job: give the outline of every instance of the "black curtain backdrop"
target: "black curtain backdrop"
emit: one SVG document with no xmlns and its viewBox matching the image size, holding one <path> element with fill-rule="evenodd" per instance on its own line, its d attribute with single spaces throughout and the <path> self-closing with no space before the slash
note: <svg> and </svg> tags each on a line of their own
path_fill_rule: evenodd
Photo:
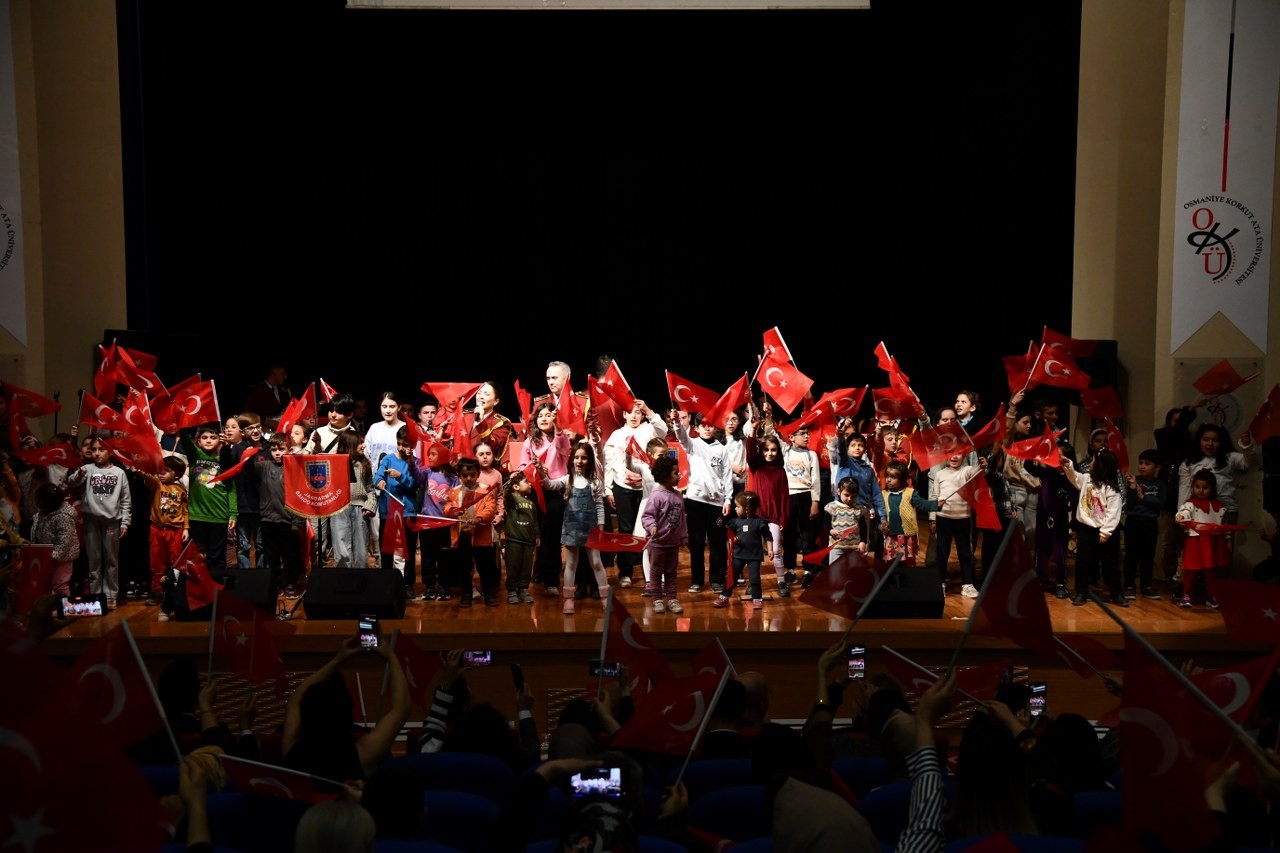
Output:
<svg viewBox="0 0 1280 853">
<path fill-rule="evenodd" d="M 719 390 L 754 367 L 762 331 L 777 324 L 816 390 L 885 382 L 871 351 L 884 338 L 930 408 L 952 400 L 958 388 L 976 388 L 994 404 L 1006 394 L 999 356 L 1023 351 L 1044 323 L 1069 332 L 1080 3 L 878 3 L 867 12 L 570 13 L 347 10 L 337 1 L 202 4 L 119 0 L 131 343 L 161 355 L 160 377 L 172 383 L 198 370 L 217 379 L 223 412 L 235 411 L 271 360 L 284 360 L 295 385 L 322 376 L 338 389 L 372 397 L 385 387 L 412 393 L 422 382 L 493 379 L 505 386 L 503 409 L 514 416 L 513 379 L 539 394 L 547 360 L 569 361 L 579 389 L 600 353 L 615 355 L 638 394 L 665 405 L 664 367 Z"/>
</svg>

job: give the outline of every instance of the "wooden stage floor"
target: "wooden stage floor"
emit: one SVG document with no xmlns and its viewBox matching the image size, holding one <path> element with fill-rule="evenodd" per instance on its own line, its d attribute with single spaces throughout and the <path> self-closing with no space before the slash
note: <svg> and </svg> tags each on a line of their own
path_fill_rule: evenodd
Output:
<svg viewBox="0 0 1280 853">
<path fill-rule="evenodd" d="M 684 614 L 656 614 L 638 585 L 614 593 L 678 670 L 712 638 L 719 637 L 738 670 L 763 671 L 771 686 L 771 707 L 774 717 L 804 718 L 815 699 L 817 655 L 842 635 L 849 622 L 801 603 L 797 597 L 777 598 L 775 579 L 765 577 L 765 606 L 759 610 L 736 598 L 728 608 L 713 608 L 714 593 L 680 593 Z M 603 620 L 603 601 L 578 601 L 575 615 L 562 615 L 562 599 L 549 597 L 535 586 L 535 605 L 507 605 L 504 591 L 500 606 L 460 608 L 456 602 L 410 602 L 403 619 L 382 621 L 385 637 L 395 628 L 425 649 L 492 649 L 498 663 L 519 662 L 539 699 L 534 711 L 545 712 L 549 693 L 585 687 L 587 660 L 598 656 Z M 1173 605 L 1166 594 L 1160 601 L 1136 599 L 1122 616 L 1177 663 L 1189 656 L 1208 669 L 1260 653 L 1260 649 L 1226 638 L 1220 614 L 1201 605 L 1188 610 Z M 203 671 L 208 647 L 208 623 L 157 622 L 158 608 L 131 601 L 104 618 L 79 620 L 50 638 L 45 647 L 55 657 L 72 658 L 121 619 L 127 620 L 153 673 L 175 656 L 193 656 Z M 850 640 L 868 647 L 868 672 L 876 672 L 883 646 L 889 646 L 928 666 L 945 666 L 974 602 L 959 596 L 958 571 L 953 565 L 942 619 L 863 620 Z M 1116 704 L 1097 678 L 1082 680 L 1060 662 L 1039 659 L 998 639 L 971 636 L 960 658 L 960 665 L 977 665 L 1007 658 L 1032 680 L 1048 682 L 1051 706 L 1095 718 Z M 355 633 L 354 620 L 307 620 L 304 605 L 292 620 L 298 629 L 285 654 L 290 671 L 306 672 L 324 663 L 344 638 Z M 1120 629 L 1095 605 L 1075 606 L 1048 596 L 1048 606 L 1056 633 L 1087 635 L 1120 652 L 1123 645 Z M 472 670 L 469 677 L 476 695 L 514 714 L 508 668 L 500 665 L 489 672 Z M 682 555 L 679 589 L 689 586 L 687 555 Z M 374 678 L 375 661 L 356 662 Z"/>
</svg>

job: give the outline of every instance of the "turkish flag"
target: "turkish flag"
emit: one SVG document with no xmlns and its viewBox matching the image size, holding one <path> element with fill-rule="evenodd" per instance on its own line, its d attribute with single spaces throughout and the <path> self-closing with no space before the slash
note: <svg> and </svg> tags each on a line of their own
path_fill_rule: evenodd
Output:
<svg viewBox="0 0 1280 853">
<path fill-rule="evenodd" d="M 1220 829 L 1211 816 L 1203 794 L 1209 778 L 1203 758 L 1192 751 L 1191 744 L 1205 733 L 1200 728 L 1206 724 L 1220 730 L 1221 724 L 1212 720 L 1185 688 L 1155 660 L 1141 643 L 1126 635 L 1123 703 L 1120 712 L 1121 765 L 1123 778 L 1123 820 L 1126 828 L 1133 836 L 1154 830 L 1173 851 L 1203 849 L 1216 837 Z"/>
<path fill-rule="evenodd" d="M 710 410 L 704 416 L 705 420 L 720 429 L 725 429 L 727 418 L 750 400 L 750 391 L 748 377 L 744 373 L 741 378 L 731 385 L 717 400 Z"/>
<path fill-rule="evenodd" d="M 7 700 L 0 703 L 0 730 L 20 731 L 38 710 L 40 705 L 53 693 L 64 673 L 63 669 L 53 662 L 16 622 L 10 620 L 0 623 L 0 686 Z M 0 749 L 0 761 L 4 760 L 5 751 Z M 0 778 L 10 778 L 0 774 Z"/>
<path fill-rule="evenodd" d="M 803 556 L 803 562 L 815 565 L 822 565 L 826 562 L 828 555 L 836 549 L 840 543 L 853 539 L 859 532 L 857 527 L 851 527 L 829 544 L 829 546 L 819 551 L 808 553 Z"/>
<path fill-rule="evenodd" d="M 922 419 L 925 415 L 924 409 L 915 394 L 908 387 L 891 387 L 889 388 L 873 389 L 872 393 L 877 420 L 884 421 L 913 420 Z"/>
<path fill-rule="evenodd" d="M 217 593 L 216 615 L 218 622 L 212 627 L 215 657 L 228 663 L 234 672 L 256 685 L 274 679 L 276 696 L 282 698 L 287 688 L 287 676 L 281 656 L 285 646 L 296 630 L 296 625 L 275 619 L 274 614 L 266 613 L 226 590 Z"/>
<path fill-rule="evenodd" d="M 1007 659 L 977 666 L 956 668 L 956 685 L 958 690 L 968 694 L 976 701 L 985 702 L 995 699 L 1000 684 L 1011 664 Z M 891 652 L 881 659 L 885 668 L 899 683 L 917 693 L 922 694 L 938 680 L 939 674 L 927 671 Z"/>
<path fill-rule="evenodd" d="M 302 518 L 315 519 L 326 518 L 345 511 L 350 501 L 350 462 L 347 454 L 288 454 L 283 457 L 283 469 L 285 506 L 289 511 Z"/>
<path fill-rule="evenodd" d="M 789 414 L 792 413 L 812 387 L 813 381 L 790 363 L 774 355 L 765 358 L 756 374 L 760 378 L 762 389 Z"/>
<path fill-rule="evenodd" d="M 399 556 L 403 558 L 407 556 L 407 541 L 405 531 L 405 524 L 403 503 L 393 495 L 388 494 L 387 512 L 381 542 L 381 553 Z"/>
<path fill-rule="evenodd" d="M 421 457 L 427 467 L 435 468 L 448 463 L 453 459 L 453 453 L 443 442 L 428 438 L 421 444 Z"/>
<path fill-rule="evenodd" d="M 852 620 L 856 619 L 859 610 L 886 571 L 886 567 L 877 564 L 873 557 L 846 550 L 838 559 L 815 576 L 808 589 L 804 590 L 797 600 L 812 607 Z"/>
<path fill-rule="evenodd" d="M 29 390 L 20 387 L 10 382 L 3 382 L 4 393 L 7 398 L 10 411 L 19 412 L 27 417 L 37 417 L 61 411 L 60 403 Z"/>
<path fill-rule="evenodd" d="M 118 359 L 118 348 L 114 339 L 108 348 L 98 344 L 98 350 L 101 356 L 99 367 L 95 374 L 94 381 L 94 390 L 99 398 L 113 398 L 117 382 L 116 377 L 116 367 Z"/>
<path fill-rule="evenodd" d="M 656 685 L 636 708 L 635 712 L 611 738 L 609 747 L 617 749 L 628 749 L 682 756 L 690 752 L 704 716 L 712 710 L 711 705 L 720 679 L 711 673 L 664 681 Z"/>
<path fill-rule="evenodd" d="M 332 401 L 340 393 L 330 385 L 321 376 L 318 381 L 321 399 L 327 403 Z"/>
<path fill-rule="evenodd" d="M 441 412 L 450 411 L 463 408 L 484 383 L 453 382 L 449 383 L 441 382 L 423 382 L 421 390 L 435 397 L 439 403 Z"/>
<path fill-rule="evenodd" d="M 1038 462 L 1053 467 L 1060 467 L 1061 462 L 1056 437 L 1051 428 L 1047 424 L 1044 432 L 1041 436 L 1015 442 L 1005 449 L 1007 454 L 1024 460 Z"/>
<path fill-rule="evenodd" d="M 1233 720 L 1241 725 L 1245 724 L 1280 662 L 1280 651 L 1242 663 L 1190 676 L 1191 682 Z"/>
<path fill-rule="evenodd" d="M 78 421 L 86 425 L 111 430 L 123 430 L 123 416 L 87 392 L 83 392 L 81 399 L 81 407 Z"/>
<path fill-rule="evenodd" d="M 651 461 L 645 449 L 640 446 L 633 435 L 628 438 L 628 442 L 626 446 L 626 451 L 629 456 L 646 465 L 649 465 Z"/>
<path fill-rule="evenodd" d="M 150 433 L 154 431 L 155 427 L 152 417 L 150 401 L 146 394 L 136 389 L 130 388 L 122 411 L 124 424 L 119 428 L 132 433 Z"/>
<path fill-rule="evenodd" d="M 1098 388 L 1087 388 L 1080 391 L 1082 403 L 1090 417 L 1097 419 L 1123 417 L 1123 406 L 1115 389 L 1110 386 L 1105 386 Z"/>
<path fill-rule="evenodd" d="M 107 738 L 123 749 L 146 739 L 164 726 L 163 713 L 152 693 L 150 677 L 142 667 L 122 624 L 118 624 L 90 646 L 63 677 L 38 713 L 68 721 L 82 715 L 96 727 L 103 727 Z"/>
<path fill-rule="evenodd" d="M 75 466 L 79 461 L 78 452 L 69 444 L 57 444 L 26 450 L 12 450 L 12 455 L 22 459 L 30 465 L 41 467 L 56 464 L 69 468 Z"/>
<path fill-rule="evenodd" d="M 593 528 L 589 533 L 585 546 L 600 551 L 638 553 L 643 552 L 648 543 L 648 539 L 632 535 L 628 533 L 614 533 L 606 532 L 599 528 Z"/>
<path fill-rule="evenodd" d="M 1193 386 L 1203 394 L 1207 396 L 1218 396 L 1230 393 L 1246 383 L 1256 378 L 1259 374 L 1255 373 L 1247 377 L 1242 377 L 1226 358 L 1212 367 L 1201 376 L 1193 382 Z"/>
<path fill-rule="evenodd" d="M 158 358 L 154 355 L 146 353 L 142 351 L 126 347 L 124 350 L 137 368 L 143 371 L 154 372 L 158 365 Z"/>
<path fill-rule="evenodd" d="M 316 391 L 314 383 L 308 382 L 300 398 L 302 402 L 302 409 L 300 414 L 298 420 L 302 421 L 319 418 L 319 411 Z"/>
<path fill-rule="evenodd" d="M 459 519 L 449 518 L 440 516 L 418 515 L 405 520 L 405 526 L 410 529 L 420 532 L 427 530 L 447 527 L 459 523 Z"/>
<path fill-rule="evenodd" d="M 526 431 L 532 427 L 531 405 L 532 399 L 531 394 L 521 387 L 519 380 L 516 380 L 514 384 L 514 392 L 521 415 L 521 422 Z"/>
<path fill-rule="evenodd" d="M 635 397 L 623 375 L 616 359 L 611 361 L 600 383 L 605 394 L 617 404 L 622 411 L 631 411 L 635 404 Z"/>
<path fill-rule="evenodd" d="M 909 437 L 913 457 L 922 469 L 946 462 L 954 456 L 967 454 L 975 449 L 973 442 L 958 421 L 948 421 L 918 432 Z"/>
<path fill-rule="evenodd" d="M 471 439 L 475 418 L 474 414 L 458 410 L 453 415 L 448 422 L 445 439 L 449 445 L 455 459 L 474 458 L 474 445 Z"/>
<path fill-rule="evenodd" d="M 188 542 L 175 562 L 175 568 L 186 576 L 185 588 L 188 606 L 191 610 L 196 610 L 213 604 L 219 593 L 224 587 L 212 577 L 203 554 L 192 542 Z"/>
<path fill-rule="evenodd" d="M 977 527 L 981 529 L 997 531 L 1001 529 L 1001 523 L 984 474 L 980 473 L 971 478 L 961 487 L 955 493 L 965 500 L 973 510 Z"/>
<path fill-rule="evenodd" d="M 895 358 L 890 355 L 884 342 L 882 340 L 877 346 L 874 351 L 877 359 L 877 363 L 880 369 L 884 370 L 888 373 L 891 387 L 905 389 L 909 387 L 910 379 L 901 369 Z"/>
<path fill-rule="evenodd" d="M 536 501 L 540 511 L 545 514 L 547 510 L 544 487 L 544 481 L 536 465 L 531 462 L 521 469 L 520 469 L 532 486 Z"/>
<path fill-rule="evenodd" d="M 1280 587 L 1247 580 L 1214 579 L 1212 589 L 1219 603 L 1227 634 L 1237 641 L 1263 643 L 1273 646 L 1280 645 Z"/>
<path fill-rule="evenodd" d="M 656 684 L 674 680 L 674 673 L 652 642 L 616 595 L 609 608 L 609 622 L 607 626 L 606 657 L 624 662 L 629 669 L 637 666 L 643 668 Z"/>
<path fill-rule="evenodd" d="M 30 614 L 38 598 L 50 594 L 52 590 L 52 573 L 54 565 L 52 545 L 37 545 L 27 544 L 19 549 L 19 564 L 17 568 L 16 587 L 17 597 L 16 612 L 21 615 Z"/>
<path fill-rule="evenodd" d="M 1280 434 L 1280 384 L 1273 386 L 1267 397 L 1251 421 L 1247 429 L 1256 444 L 1260 444 L 1270 438 Z"/>
<path fill-rule="evenodd" d="M 1015 394 L 1028 388 L 1031 384 L 1031 373 L 1040 350 L 1036 346 L 1033 341 L 1029 346 L 1027 353 L 1023 355 L 1016 355 L 1003 357 L 1002 361 L 1007 377 L 1008 386 L 1011 393 Z"/>
<path fill-rule="evenodd" d="M 834 424 L 834 415 L 829 407 L 819 407 L 815 406 L 804 416 L 787 424 L 776 426 L 778 434 L 789 443 L 792 435 L 802 428 L 809 428 L 812 432 L 825 420 L 829 421 Z M 811 449 L 814 444 L 811 435 L 810 443 Z"/>
<path fill-rule="evenodd" d="M 765 359 L 773 358 L 788 361 L 795 361 L 781 334 L 779 327 L 775 326 L 763 333 L 763 342 Z"/>
<path fill-rule="evenodd" d="M 1042 344 L 1058 352 L 1074 359 L 1091 357 L 1095 353 L 1097 342 L 1093 340 L 1082 340 L 1073 338 L 1044 326 L 1042 334 Z"/>
<path fill-rule="evenodd" d="M 108 439 L 101 439 L 103 445 L 118 459 L 126 465 L 154 475 L 159 475 L 164 468 L 162 451 L 154 433 L 136 433 Z"/>
<path fill-rule="evenodd" d="M 203 380 L 183 389 L 180 394 L 173 396 L 174 406 L 177 411 L 178 428 L 194 427 L 206 423 L 219 421 L 215 392 L 212 380 Z"/>
<path fill-rule="evenodd" d="M 261 446 L 249 446 L 242 454 L 239 461 L 234 465 L 209 480 L 209 484 L 214 484 L 228 480 L 238 475 L 252 459 L 256 455 L 260 452 Z"/>
<path fill-rule="evenodd" d="M 1105 671 L 1119 668 L 1120 662 L 1115 653 L 1098 640 L 1085 635 L 1067 634 L 1058 637 L 1062 642 L 1055 641 L 1055 654 L 1080 676 L 1087 679 L 1096 675 L 1094 670 Z M 1068 646 L 1076 653 L 1070 652 L 1062 648 L 1063 643 Z"/>
<path fill-rule="evenodd" d="M 1002 445 L 1006 437 L 1007 430 L 1006 417 L 1006 405 L 1003 401 L 999 406 L 993 418 L 978 432 L 972 436 L 973 449 L 977 449 L 992 445 Z"/>
<path fill-rule="evenodd" d="M 432 697 L 429 689 L 442 666 L 442 662 L 438 654 L 419 648 L 410 636 L 401 634 L 397 628 L 395 636 L 393 651 L 400 663 L 408 685 L 411 700 L 425 710 L 429 711 L 432 704 Z"/>
<path fill-rule="evenodd" d="M 1120 472 L 1129 472 L 1130 464 L 1129 454 L 1126 443 L 1121 432 L 1109 418 L 1104 422 L 1107 435 L 1107 446 L 1116 456 Z"/>
<path fill-rule="evenodd" d="M 733 666 L 721 643 L 714 637 L 691 659 L 691 673 L 696 676 L 710 674 L 719 679 L 727 669 L 732 676 L 736 674 Z"/>
<path fill-rule="evenodd" d="M 341 788 L 342 781 L 328 779 L 270 764 L 237 757 L 227 754 L 217 756 L 229 778 L 240 791 L 311 803 L 335 799 L 338 794 L 321 792 L 316 788 L 316 781 Z"/>
<path fill-rule="evenodd" d="M 557 402 L 556 417 L 557 427 L 561 430 L 571 432 L 577 435 L 585 435 L 587 431 L 585 418 L 586 414 L 586 407 L 583 400 L 574 393 L 567 378 L 563 385 Z"/>
<path fill-rule="evenodd" d="M 141 391 L 149 395 L 156 395 L 165 393 L 165 387 L 153 371 L 141 367 L 134 362 L 129 350 L 122 348 L 117 348 L 116 352 L 115 379 L 120 383 Z"/>
<path fill-rule="evenodd" d="M 666 437 L 670 452 L 675 452 L 678 465 L 678 472 L 677 491 L 687 490 L 690 474 L 690 467 L 688 457 L 684 447 L 673 430 Z"/>
<path fill-rule="evenodd" d="M 1090 377 L 1080 369 L 1071 356 L 1062 351 L 1043 345 L 1030 376 L 1032 382 L 1049 386 L 1069 388 L 1081 391 L 1087 389 L 1091 381 Z"/>
<path fill-rule="evenodd" d="M 681 377 L 668 370 L 666 374 L 668 389 L 670 398 L 675 407 L 684 411 L 696 412 L 705 415 L 720 397 L 715 392 Z"/>
<path fill-rule="evenodd" d="M 1023 648 L 1046 654 L 1055 654 L 1056 647 L 1049 611 L 1024 538 L 1019 530 L 1015 530 L 1009 540 L 999 563 L 994 564 L 989 571 L 993 572 L 974 623 L 973 633 L 983 635 L 1008 639 Z"/>
<path fill-rule="evenodd" d="M 293 426 L 300 422 L 305 404 L 303 400 L 295 398 L 286 406 L 277 421 L 275 434 L 282 436 L 288 441 Z"/>
<path fill-rule="evenodd" d="M 856 415 L 869 389 L 868 385 L 861 388 L 850 388 L 840 389 L 826 393 L 814 404 L 814 408 L 829 406 L 835 416 L 843 417 Z"/>
</svg>

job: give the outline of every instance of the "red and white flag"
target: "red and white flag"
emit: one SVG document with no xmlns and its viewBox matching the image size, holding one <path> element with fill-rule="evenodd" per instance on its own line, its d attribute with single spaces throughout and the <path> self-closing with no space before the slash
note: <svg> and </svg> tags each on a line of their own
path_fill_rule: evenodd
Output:
<svg viewBox="0 0 1280 853">
<path fill-rule="evenodd" d="M 978 473 L 957 490 L 956 495 L 962 498 L 969 504 L 973 511 L 976 525 L 979 529 L 1000 531 L 1001 527 L 1001 522 L 987 483 L 983 473 Z"/>
<path fill-rule="evenodd" d="M 712 638 L 691 660 L 691 671 L 693 675 L 704 675 L 709 674 L 718 678 L 723 675 L 726 669 L 730 672 L 732 678 L 736 674 L 730 658 L 718 638 Z"/>
<path fill-rule="evenodd" d="M 219 422 L 219 417 L 213 380 L 204 380 L 188 386 L 172 398 L 177 415 L 178 428 L 185 428 L 197 426 L 210 422 Z"/>
<path fill-rule="evenodd" d="M 1072 634 L 1065 634 L 1055 638 L 1055 654 L 1080 676 L 1087 679 L 1100 672 L 1117 669 L 1121 666 L 1119 659 L 1114 652 L 1099 641 L 1086 635 Z M 1065 645 L 1070 647 L 1071 651 L 1061 647 Z"/>
<path fill-rule="evenodd" d="M 405 529 L 404 503 L 394 496 L 387 493 L 388 502 L 383 534 L 381 540 L 381 553 L 407 558 L 407 541 Z"/>
<path fill-rule="evenodd" d="M 1038 462 L 1053 467 L 1060 467 L 1061 462 L 1056 437 L 1051 428 L 1047 424 L 1044 433 L 1040 436 L 1013 443 L 1006 448 L 1006 454 L 1025 460 Z"/>
<path fill-rule="evenodd" d="M 321 399 L 327 403 L 332 401 L 340 393 L 325 381 L 323 377 L 319 377 L 318 383 Z"/>
<path fill-rule="evenodd" d="M 283 457 L 283 470 L 285 506 L 290 511 L 302 518 L 313 519 L 326 518 L 345 511 L 350 501 L 350 463 L 347 454 L 288 454 Z"/>
<path fill-rule="evenodd" d="M 27 417 L 38 417 L 55 413 L 61 410 L 61 403 L 9 382 L 3 382 L 4 394 L 7 399 L 10 412 L 18 412 Z"/>
<path fill-rule="evenodd" d="M 393 640 L 393 651 L 400 663 L 408 685 L 411 700 L 428 712 L 432 706 L 430 687 L 442 666 L 442 662 L 438 654 L 423 650 L 415 644 L 411 636 L 402 635 L 397 628 Z"/>
<path fill-rule="evenodd" d="M 315 385 L 316 384 L 308 382 L 300 398 L 302 402 L 302 409 L 298 419 L 302 421 L 319 418 L 319 409 Z"/>
<path fill-rule="evenodd" d="M 309 803 L 335 799 L 338 795 L 334 792 L 321 792 L 317 787 L 317 782 L 341 789 L 342 782 L 328 779 L 274 765 L 224 754 L 218 756 L 229 778 L 239 790 L 245 793 L 253 793 Z"/>
<path fill-rule="evenodd" d="M 1042 344 L 1040 352 L 1030 376 L 1030 381 L 1038 384 L 1082 390 L 1087 389 L 1091 381 L 1090 377 L 1080 369 L 1069 354 Z"/>
<path fill-rule="evenodd" d="M 144 433 L 135 433 L 113 438 L 102 439 L 102 444 L 118 459 L 126 465 L 157 476 L 164 470 L 162 450 L 154 433 L 146 432 Z"/>
<path fill-rule="evenodd" d="M 619 552 L 642 553 L 648 543 L 648 538 L 638 537 L 631 534 L 606 532 L 600 528 L 593 528 L 588 535 L 586 547 L 605 552 Z"/>
<path fill-rule="evenodd" d="M 273 679 L 277 697 L 283 698 L 287 689 L 287 675 L 282 658 L 282 653 L 297 626 L 276 619 L 273 613 L 266 613 L 231 593 L 224 590 L 217 593 L 216 614 L 217 624 L 212 626 L 213 648 L 214 656 L 228 663 L 232 670 L 255 685 Z"/>
<path fill-rule="evenodd" d="M 1190 681 L 1228 716 L 1237 723 L 1245 724 L 1271 678 L 1275 675 L 1280 658 L 1280 650 L 1242 663 L 1190 676 Z"/>
<path fill-rule="evenodd" d="M 1119 428 L 1108 418 L 1104 421 L 1107 437 L 1107 446 L 1116 456 L 1120 472 L 1128 472 L 1130 468 L 1130 460 L 1127 445 Z"/>
<path fill-rule="evenodd" d="M 668 370 L 666 374 L 669 396 L 675 407 L 683 411 L 695 412 L 705 415 L 718 400 L 720 396 L 709 389 L 692 382 L 677 375 Z"/>
<path fill-rule="evenodd" d="M 1203 394 L 1207 396 L 1216 396 L 1228 394 L 1260 375 L 1256 373 L 1243 378 L 1230 363 L 1228 359 L 1223 359 L 1212 367 L 1201 376 L 1193 382 L 1193 386 Z"/>
<path fill-rule="evenodd" d="M 975 450 L 975 445 L 958 421 L 948 421 L 915 433 L 909 437 L 913 458 L 922 469 L 946 462 L 954 456 L 967 454 Z"/>
<path fill-rule="evenodd" d="M 782 408 L 789 414 L 792 413 L 812 387 L 813 381 L 788 361 L 783 359 L 779 353 L 766 357 L 761 363 L 757 373 L 762 389 Z"/>
<path fill-rule="evenodd" d="M 54 566 L 52 545 L 33 545 L 29 544 L 21 547 L 18 552 L 19 562 L 15 583 L 16 589 L 16 613 L 22 615 L 30 614 L 38 598 L 50 594 L 52 590 L 52 575 Z"/>
<path fill-rule="evenodd" d="M 748 377 L 744 375 L 727 389 L 704 416 L 705 420 L 720 429 L 725 429 L 727 418 L 750 400 L 750 391 Z"/>
<path fill-rule="evenodd" d="M 678 471 L 677 491 L 687 490 L 690 474 L 690 467 L 687 453 L 684 447 L 680 442 L 674 431 L 668 433 L 666 438 L 670 452 L 675 452 L 678 464 L 677 473 Z"/>
<path fill-rule="evenodd" d="M 90 426 L 111 430 L 124 430 L 123 421 L 123 415 L 85 391 L 81 398 L 81 407 L 78 419 L 80 423 Z"/>
<path fill-rule="evenodd" d="M 775 326 L 763 333 L 763 345 L 765 358 L 779 358 L 786 361 L 795 361 L 781 334 L 779 327 Z"/>
<path fill-rule="evenodd" d="M 531 484 L 540 512 L 546 513 L 547 511 L 543 479 L 536 466 L 531 462 L 520 470 Z"/>
<path fill-rule="evenodd" d="M 1212 580 L 1212 590 L 1219 603 L 1227 634 L 1234 640 L 1280 646 L 1280 587 L 1249 580 L 1216 579 Z"/>
<path fill-rule="evenodd" d="M 145 432 L 152 432 L 155 427 L 152 416 L 150 401 L 146 394 L 136 389 L 130 388 L 122 411 L 124 424 L 121 428 L 125 431 L 134 433 Z"/>
<path fill-rule="evenodd" d="M 1086 358 L 1095 354 L 1097 342 L 1093 340 L 1082 340 L 1073 338 L 1044 326 L 1042 333 L 1042 344 L 1057 352 L 1073 359 Z"/>
<path fill-rule="evenodd" d="M 618 749 L 629 749 L 673 755 L 684 755 L 690 752 L 705 715 L 711 711 L 711 706 L 720 678 L 708 673 L 658 683 L 637 706 L 635 712 L 611 738 L 610 747 Z"/>
<path fill-rule="evenodd" d="M 1016 531 L 1010 538 L 999 563 L 989 570 L 994 572 L 981 603 L 980 613 L 975 617 L 973 633 L 1008 639 L 1023 648 L 1049 655 L 1057 653 L 1049 611 L 1024 538 Z"/>
<path fill-rule="evenodd" d="M 246 466 L 262 449 L 260 446 L 250 446 L 244 450 L 238 462 L 234 465 L 228 468 L 209 480 L 209 484 L 214 484 L 232 479 L 243 471 Z"/>
<path fill-rule="evenodd" d="M 196 610 L 213 604 L 219 593 L 224 587 L 213 578 L 203 555 L 194 543 L 189 542 L 175 561 L 175 568 L 185 576 L 185 591 L 189 609 Z"/>
<path fill-rule="evenodd" d="M 1005 356 L 1002 360 L 1007 377 L 1008 386 L 1011 393 L 1015 394 L 1028 388 L 1031 384 L 1031 373 L 1039 354 L 1039 348 L 1031 341 L 1027 352 L 1023 355 Z"/>
<path fill-rule="evenodd" d="M 656 684 L 674 680 L 674 674 L 666 661 L 647 635 L 622 603 L 615 596 L 610 606 L 609 621 L 607 626 L 606 657 L 624 662 L 630 670 L 635 667 L 643 668 Z"/>
<path fill-rule="evenodd" d="M 892 387 L 872 390 L 876 419 L 882 421 L 917 420 L 926 416 L 923 407 L 913 391 L 907 387 Z"/>
<path fill-rule="evenodd" d="M 1003 444 L 1007 434 L 1006 413 L 1006 404 L 1001 402 L 993 418 L 978 432 L 971 437 L 974 450 L 993 445 L 999 446 Z"/>
<path fill-rule="evenodd" d="M 1090 417 L 1097 419 L 1123 417 L 1123 406 L 1115 389 L 1110 386 L 1105 386 L 1098 388 L 1087 388 L 1080 391 L 1082 403 Z"/>
<path fill-rule="evenodd" d="M 34 466 L 43 467 L 55 464 L 68 468 L 73 467 L 79 462 L 79 457 L 75 448 L 68 444 L 57 444 L 25 450 L 14 450 L 11 454 Z"/>
<path fill-rule="evenodd" d="M 815 576 L 809 587 L 799 597 L 799 601 L 812 607 L 852 620 L 857 618 L 858 612 L 870 596 L 887 567 L 877 564 L 873 557 L 846 550 L 837 560 Z"/>
<path fill-rule="evenodd" d="M 848 388 L 840 389 L 826 393 L 814 404 L 814 408 L 829 406 L 836 417 L 853 417 L 860 408 L 865 397 L 869 390 L 869 385 L 861 388 Z"/>
<path fill-rule="evenodd" d="M 413 517 L 406 519 L 405 524 L 407 528 L 418 532 L 451 526 L 459 523 L 459 519 L 427 515 L 418 515 Z"/>
<path fill-rule="evenodd" d="M 884 342 L 882 340 L 875 349 L 878 367 L 888 373 L 891 387 L 903 389 L 908 388 L 910 379 L 900 367 L 895 358 L 890 355 Z"/>
<path fill-rule="evenodd" d="M 482 382 L 473 383 L 463 382 L 423 382 L 421 390 L 435 397 L 439 403 L 439 413 L 436 418 L 440 420 L 447 413 L 461 410 L 471 399 L 483 384 Z"/>
<path fill-rule="evenodd" d="M 117 383 L 116 374 L 118 358 L 118 348 L 115 340 L 107 347 L 98 344 L 98 350 L 101 357 L 99 365 L 94 377 L 94 390 L 99 398 L 114 398 L 115 387 Z"/>
<path fill-rule="evenodd" d="M 568 431 L 580 436 L 587 434 L 585 401 L 574 393 L 567 378 L 562 387 L 557 404 L 556 417 L 557 427 L 561 430 Z"/>
<path fill-rule="evenodd" d="M 635 398 L 617 363 L 616 359 L 611 361 L 604 376 L 599 382 L 603 392 L 625 412 L 631 411 L 635 404 Z"/>
</svg>

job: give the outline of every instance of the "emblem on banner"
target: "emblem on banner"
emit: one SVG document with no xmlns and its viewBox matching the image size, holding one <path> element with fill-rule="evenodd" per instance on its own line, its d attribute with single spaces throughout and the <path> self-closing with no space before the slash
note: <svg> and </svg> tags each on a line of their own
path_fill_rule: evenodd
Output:
<svg viewBox="0 0 1280 853">
<path fill-rule="evenodd" d="M 1241 285 L 1255 272 L 1263 255 L 1265 240 L 1258 218 L 1248 206 L 1238 200 L 1222 195 L 1210 195 L 1188 201 L 1181 206 L 1189 215 L 1185 222 L 1185 239 L 1200 261 L 1196 269 L 1206 282 L 1213 284 L 1228 282 Z"/>
<path fill-rule="evenodd" d="M 330 462 L 322 460 L 311 460 L 306 463 L 306 479 L 309 486 L 312 490 L 319 491 L 323 490 L 328 486 L 330 478 Z"/>
</svg>

